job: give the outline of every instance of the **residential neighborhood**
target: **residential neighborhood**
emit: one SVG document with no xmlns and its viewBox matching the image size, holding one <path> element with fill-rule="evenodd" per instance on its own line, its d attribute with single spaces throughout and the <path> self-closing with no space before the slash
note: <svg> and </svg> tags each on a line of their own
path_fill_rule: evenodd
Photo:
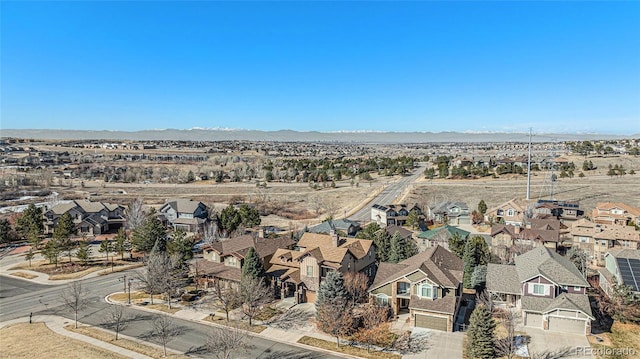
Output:
<svg viewBox="0 0 640 359">
<path fill-rule="evenodd" d="M 505 201 L 492 199 L 491 193 L 475 204 L 466 198 L 418 200 L 406 193 L 398 203 L 390 203 L 383 190 L 353 210 L 334 210 L 339 204 L 310 198 L 317 218 L 281 227 L 262 223 L 271 216 L 262 184 L 258 181 L 252 203 L 240 200 L 214 204 L 186 196 L 147 200 L 143 196 L 116 203 L 85 199 L 65 199 L 27 205 L 3 222 L 10 239 L 19 244 L 20 254 L 7 256 L 14 264 L 3 273 L 45 282 L 49 278 L 69 278 L 80 272 L 106 274 L 123 271 L 122 290 L 110 292 L 111 305 L 124 305 L 132 309 L 165 312 L 180 320 L 188 318 L 204 325 L 261 332 L 275 342 L 303 344 L 310 340 L 324 342 L 319 347 L 339 355 L 345 347 L 359 350 L 355 356 L 374 357 L 376 352 L 414 359 L 415 355 L 469 357 L 471 333 L 495 344 L 493 358 L 515 354 L 526 358 L 569 350 L 562 355 L 583 355 L 566 348 L 587 346 L 596 348 L 621 326 L 638 324 L 640 269 L 640 208 L 624 202 L 602 201 L 589 208 L 576 199 L 510 198 Z M 474 160 L 462 158 L 453 162 L 458 166 L 470 165 Z M 400 182 L 380 182 L 381 188 L 406 185 Z M 333 187 L 308 186 L 323 195 Z M 547 340 L 553 335 L 564 339 L 556 345 Z M 485 325 L 495 325 L 502 330 L 481 329 Z M 417 177 L 431 181 L 426 170 Z M 515 343 L 505 349 L 504 341 Z"/>
</svg>

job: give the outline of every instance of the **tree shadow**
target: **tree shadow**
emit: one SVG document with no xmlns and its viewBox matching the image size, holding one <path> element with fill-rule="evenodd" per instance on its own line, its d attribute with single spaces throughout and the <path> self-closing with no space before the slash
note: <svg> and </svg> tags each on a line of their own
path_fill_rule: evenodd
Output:
<svg viewBox="0 0 640 359">
<path fill-rule="evenodd" d="M 548 350 L 531 354 L 531 359 L 558 359 L 567 357 L 572 356 L 575 354 L 573 349 L 570 347 L 563 347 L 558 349 L 552 350 Z"/>
<path fill-rule="evenodd" d="M 409 333 L 405 333 L 400 336 L 393 345 L 393 349 L 403 355 L 413 354 L 417 354 L 423 352 L 431 347 L 430 339 L 431 333 L 426 331 L 420 332 Z"/>
<path fill-rule="evenodd" d="M 286 330 L 293 329 L 298 329 L 307 326 L 310 320 L 313 316 L 313 314 L 307 311 L 297 308 L 293 308 L 276 317 L 273 318 L 265 323 L 266 325 L 280 329 Z"/>
</svg>

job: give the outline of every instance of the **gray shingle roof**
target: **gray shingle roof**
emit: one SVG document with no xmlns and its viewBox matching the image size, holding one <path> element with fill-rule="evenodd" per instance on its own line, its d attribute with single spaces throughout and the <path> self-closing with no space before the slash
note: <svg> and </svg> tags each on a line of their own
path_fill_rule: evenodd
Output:
<svg viewBox="0 0 640 359">
<path fill-rule="evenodd" d="M 522 309 L 529 312 L 546 313 L 559 309 L 572 310 L 577 310 L 583 312 L 593 319 L 591 308 L 589 301 L 588 296 L 580 294 L 573 294 L 563 293 L 555 298 L 550 298 L 527 296 L 522 296 Z"/>
<path fill-rule="evenodd" d="M 576 286 L 588 287 L 589 285 L 572 262 L 556 253 L 544 246 L 540 246 L 526 253 L 515 258 L 516 269 L 520 282 L 523 282 L 538 275 L 542 275 L 552 281 L 559 285 Z"/>
<path fill-rule="evenodd" d="M 490 292 L 512 294 L 517 295 L 521 295 L 521 283 L 518 277 L 515 266 L 489 263 L 487 269 L 486 282 L 487 288 Z"/>
</svg>

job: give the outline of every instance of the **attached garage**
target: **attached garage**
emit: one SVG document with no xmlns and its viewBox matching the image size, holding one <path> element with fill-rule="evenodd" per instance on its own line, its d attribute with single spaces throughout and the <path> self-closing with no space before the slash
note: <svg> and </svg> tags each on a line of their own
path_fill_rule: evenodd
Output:
<svg viewBox="0 0 640 359">
<path fill-rule="evenodd" d="M 584 320 L 571 318 L 550 316 L 548 317 L 549 329 L 551 331 L 555 331 L 567 333 L 580 334 L 584 335 L 586 332 L 586 321 Z"/>
<path fill-rule="evenodd" d="M 543 315 L 537 313 L 525 312 L 525 326 L 539 328 L 543 328 Z"/>
<path fill-rule="evenodd" d="M 432 329 L 443 331 L 448 331 L 448 318 L 430 315 L 422 314 L 415 314 L 415 327 L 419 327 L 423 328 Z"/>
</svg>

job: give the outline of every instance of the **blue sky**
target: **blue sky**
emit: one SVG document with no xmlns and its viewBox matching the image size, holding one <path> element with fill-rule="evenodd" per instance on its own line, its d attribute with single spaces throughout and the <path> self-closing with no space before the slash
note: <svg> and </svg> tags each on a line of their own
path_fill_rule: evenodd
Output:
<svg viewBox="0 0 640 359">
<path fill-rule="evenodd" d="M 232 128 L 274 130 L 283 129 L 329 131 L 362 130 L 385 131 L 525 131 L 532 126 L 536 132 L 595 132 L 611 134 L 632 134 L 640 131 L 640 2 L 211 2 L 103 1 L 35 2 L 1 1 L 1 119 L 0 128 L 42 128 L 135 130 L 159 128 Z"/>
</svg>

